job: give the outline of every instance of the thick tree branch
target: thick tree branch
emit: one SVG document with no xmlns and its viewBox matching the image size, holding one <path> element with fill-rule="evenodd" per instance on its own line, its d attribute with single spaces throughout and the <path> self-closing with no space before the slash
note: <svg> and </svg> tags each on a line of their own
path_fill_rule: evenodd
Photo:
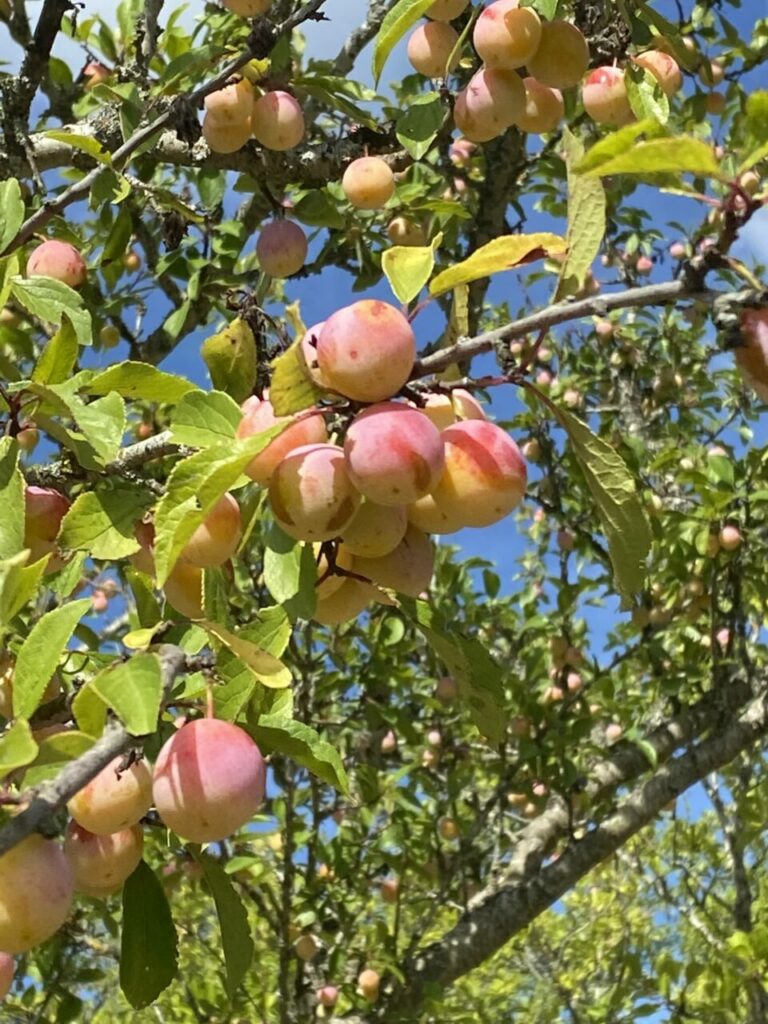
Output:
<svg viewBox="0 0 768 1024">
<path fill-rule="evenodd" d="M 37 22 L 32 42 L 28 48 L 18 78 L 16 116 L 26 120 L 32 100 L 45 73 L 52 48 L 61 25 L 62 18 L 67 11 L 73 8 L 73 4 L 68 0 L 45 0 Z"/>
<path fill-rule="evenodd" d="M 125 476 L 140 468 L 147 462 L 170 455 L 187 453 L 188 449 L 183 448 L 172 441 L 170 431 L 164 431 L 147 439 L 125 448 L 115 460 L 104 467 L 103 474 L 110 476 Z M 48 464 L 44 464 L 28 467 L 25 472 L 27 483 L 44 486 L 55 485 L 73 477 L 72 467 L 69 463 L 60 461 Z"/>
</svg>

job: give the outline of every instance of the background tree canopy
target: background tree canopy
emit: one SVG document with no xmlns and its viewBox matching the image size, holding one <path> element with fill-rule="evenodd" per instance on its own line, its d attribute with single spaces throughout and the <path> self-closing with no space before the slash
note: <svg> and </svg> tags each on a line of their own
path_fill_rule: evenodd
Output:
<svg viewBox="0 0 768 1024">
<path fill-rule="evenodd" d="M 768 18 L 740 0 L 472 0 L 227 0 L 223 3 L 0 1 L 0 501 L 0 988 L 3 1022 L 446 1022 L 766 1024 L 766 820 L 768 476 L 761 402 L 768 399 L 768 291 L 763 284 L 768 160 Z"/>
</svg>

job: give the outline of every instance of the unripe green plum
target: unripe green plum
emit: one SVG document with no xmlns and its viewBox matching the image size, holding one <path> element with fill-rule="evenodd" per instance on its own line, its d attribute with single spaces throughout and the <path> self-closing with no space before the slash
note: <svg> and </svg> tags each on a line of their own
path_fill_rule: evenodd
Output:
<svg viewBox="0 0 768 1024">
<path fill-rule="evenodd" d="M 276 278 L 286 278 L 300 271 L 305 263 L 308 250 L 307 238 L 300 226 L 294 222 L 282 219 L 271 222 L 264 226 L 257 241 L 256 252 L 262 272 Z"/>
<path fill-rule="evenodd" d="M 24 546 L 30 549 L 29 563 L 37 561 L 47 555 L 51 555 L 47 565 L 47 571 L 52 571 L 61 564 L 55 553 L 57 549 L 56 541 L 62 521 L 70 506 L 69 500 L 56 490 L 29 485 L 25 490 L 25 525 Z"/>
<path fill-rule="evenodd" d="M 430 585 L 434 569 L 434 548 L 428 536 L 410 524 L 401 543 L 387 555 L 379 558 L 355 558 L 354 571 L 382 587 L 394 590 L 412 597 L 419 597 Z"/>
<path fill-rule="evenodd" d="M 264 14 L 269 11 L 272 5 L 272 0 L 223 0 L 224 6 L 232 12 L 240 16 L 250 18 Z"/>
<path fill-rule="evenodd" d="M 252 126 L 251 119 L 247 118 L 239 122 L 233 123 L 219 122 L 206 113 L 202 123 L 202 134 L 209 148 L 213 153 L 228 154 L 238 151 L 248 142 L 252 134 Z"/>
<path fill-rule="evenodd" d="M 135 250 L 131 248 L 125 255 L 123 259 L 123 265 L 126 270 L 130 272 L 135 272 L 139 270 L 141 266 L 141 255 Z"/>
<path fill-rule="evenodd" d="M 392 220 L 387 228 L 387 235 L 393 245 L 404 246 L 426 246 L 428 241 L 426 233 L 422 225 L 401 216 Z"/>
<path fill-rule="evenodd" d="M 378 1000 L 380 984 L 380 974 L 376 971 L 371 969 L 367 969 L 362 971 L 358 977 L 358 986 L 364 998 L 368 1001 L 373 1003 Z"/>
<path fill-rule="evenodd" d="M 342 178 L 342 188 L 348 201 L 357 208 L 365 210 L 378 210 L 385 206 L 396 190 L 393 172 L 387 163 L 379 157 L 371 156 L 356 159 L 347 167 Z"/>
<path fill-rule="evenodd" d="M 595 122 L 616 127 L 628 124 L 635 118 L 628 97 L 625 81 L 624 73 L 621 69 L 611 66 L 604 66 L 591 71 L 585 79 L 582 88 L 582 98 L 585 110 Z"/>
<path fill-rule="evenodd" d="M 478 419 L 486 420 L 487 416 L 481 403 L 469 391 L 459 388 L 451 391 L 451 400 L 457 420 Z"/>
<path fill-rule="evenodd" d="M 107 349 L 113 348 L 119 344 L 121 336 L 118 328 L 111 324 L 104 324 L 99 331 L 99 338 L 102 348 Z"/>
<path fill-rule="evenodd" d="M 340 447 L 329 444 L 304 445 L 289 453 L 276 468 L 269 486 L 269 498 L 275 518 L 286 533 L 298 540 L 311 541 L 325 541 L 338 537 L 352 519 L 361 501 L 348 473 L 343 451 Z"/>
<path fill-rule="evenodd" d="M 179 558 L 199 568 L 212 567 L 222 565 L 234 555 L 242 535 L 242 520 L 239 506 L 235 498 L 230 494 L 225 494 L 211 510 L 186 543 Z"/>
<path fill-rule="evenodd" d="M 35 834 L 25 839 L 0 857 L 0 947 L 8 954 L 23 953 L 42 943 L 57 931 L 68 917 L 73 898 L 73 879 L 71 869 L 60 845 Z"/>
<path fill-rule="evenodd" d="M 469 0 L 434 0 L 434 3 L 426 10 L 426 16 L 434 20 L 441 21 L 449 21 L 458 17 L 462 14 L 469 4 Z"/>
<path fill-rule="evenodd" d="M 238 125 L 248 120 L 251 116 L 254 104 L 254 98 L 253 87 L 247 79 L 243 78 L 236 82 L 232 82 L 221 89 L 211 93 L 204 99 L 204 105 L 207 117 L 221 125 Z"/>
<path fill-rule="evenodd" d="M 304 139 L 305 129 L 304 117 L 300 104 L 292 95 L 284 91 L 277 90 L 263 94 L 255 103 L 251 119 L 254 136 L 261 145 L 270 150 L 277 151 L 285 151 L 295 147 Z"/>
<path fill-rule="evenodd" d="M 354 620 L 374 600 L 378 600 L 378 595 L 374 588 L 362 582 L 352 578 L 343 579 L 341 586 L 329 596 L 322 598 L 318 598 L 315 609 L 311 617 L 313 621 L 328 626 L 335 626 Z"/>
<path fill-rule="evenodd" d="M 475 23 L 473 34 L 474 47 L 486 66 L 509 70 L 525 66 L 538 49 L 542 34 L 542 22 L 533 7 L 520 8 L 517 0 L 497 0 L 484 9 Z"/>
<path fill-rule="evenodd" d="M 408 504 L 429 493 L 438 484 L 444 465 L 443 445 L 440 432 L 420 410 L 398 403 L 384 403 L 368 408 L 357 416 L 348 429 L 344 444 L 344 451 L 351 480 L 361 493 L 378 504 L 388 506 L 400 506 Z"/>
<path fill-rule="evenodd" d="M 85 282 L 87 275 L 87 267 L 79 251 L 72 244 L 52 239 L 39 244 L 32 252 L 27 260 L 26 273 L 28 277 L 45 276 L 53 278 L 73 288 L 77 288 Z"/>
<path fill-rule="evenodd" d="M 660 50 L 649 50 L 632 58 L 635 64 L 651 72 L 666 95 L 670 97 L 682 89 L 683 79 L 680 68 L 676 60 L 668 54 Z"/>
<path fill-rule="evenodd" d="M 441 435 L 445 445 L 445 469 L 439 483 L 431 493 L 435 503 L 448 517 L 459 516 L 465 526 L 487 527 L 501 520 L 519 504 L 525 491 L 527 478 L 525 462 L 517 445 L 508 434 L 489 421 L 467 419 L 448 428 Z"/>
<path fill-rule="evenodd" d="M 553 88 L 564 89 L 576 86 L 581 80 L 589 65 L 589 49 L 585 37 L 575 25 L 562 20 L 556 20 L 542 24 L 541 40 L 537 51 L 527 62 L 527 68 L 530 74 L 541 83 Z"/>
<path fill-rule="evenodd" d="M 327 433 L 324 417 L 320 413 L 298 419 L 294 417 L 277 417 L 266 390 L 261 399 L 256 396 L 249 397 L 242 405 L 243 418 L 236 432 L 236 438 L 243 439 L 257 435 L 279 423 L 295 420 L 267 445 L 249 464 L 245 471 L 248 476 L 257 483 L 264 485 L 268 484 L 277 466 L 288 453 L 301 446 L 326 443 Z"/>
<path fill-rule="evenodd" d="M 564 101 L 560 91 L 540 83 L 537 79 L 529 76 L 523 79 L 523 83 L 525 90 L 525 107 L 523 112 L 517 116 L 516 123 L 521 130 L 528 133 L 543 134 L 553 132 L 564 118 Z"/>
<path fill-rule="evenodd" d="M 96 835 L 70 821 L 64 843 L 64 852 L 72 870 L 75 890 L 88 893 L 94 890 L 114 891 L 121 886 L 138 865 L 142 857 L 144 837 L 142 828 L 137 825 L 106 835 Z"/>
<path fill-rule="evenodd" d="M 400 390 L 409 378 L 416 355 L 416 346 L 414 333 L 407 319 L 396 307 L 379 300 L 361 300 L 343 308 L 332 314 L 324 323 L 317 340 L 317 360 L 322 377 L 328 387 L 351 399 L 363 402 L 378 402 L 389 398 Z"/>
<path fill-rule="evenodd" d="M 12 987 L 15 970 L 15 963 L 12 956 L 6 953 L 0 953 L 0 1002 L 6 997 Z"/>
<path fill-rule="evenodd" d="M 191 619 L 199 619 L 204 617 L 203 598 L 203 569 L 186 562 L 179 560 L 164 583 L 163 588 L 166 599 L 170 604 L 181 616 Z"/>
<path fill-rule="evenodd" d="M 263 801 L 266 773 L 264 761 L 257 745 L 243 729 L 231 723 L 211 718 L 194 720 L 181 728 L 163 745 L 155 764 L 152 787 L 155 806 L 164 824 L 185 840 L 200 843 L 225 840 L 250 821 Z"/>
<path fill-rule="evenodd" d="M 342 539 L 345 549 L 351 554 L 359 557 L 378 558 L 388 554 L 403 540 L 407 526 L 407 517 L 405 508 L 389 507 L 383 506 L 366 499 L 362 503 L 355 515 L 343 532 Z"/>
<path fill-rule="evenodd" d="M 69 800 L 68 810 L 79 826 L 90 832 L 102 836 L 121 831 L 137 824 L 150 808 L 152 801 L 150 769 L 144 760 L 135 761 L 127 768 L 118 772 L 125 759 L 119 755 Z"/>
<path fill-rule="evenodd" d="M 516 122 L 525 109 L 525 90 L 520 76 L 514 71 L 482 67 L 470 80 L 466 87 L 458 94 L 454 108 L 454 121 L 461 132 L 472 141 L 486 141 L 499 135 Z"/>
<path fill-rule="evenodd" d="M 430 21 L 417 26 L 409 37 L 407 44 L 407 57 L 416 71 L 428 78 L 442 78 L 455 69 L 458 64 L 460 54 L 457 50 L 448 67 L 448 62 L 459 41 L 459 35 L 451 25 L 443 21 Z"/>
</svg>

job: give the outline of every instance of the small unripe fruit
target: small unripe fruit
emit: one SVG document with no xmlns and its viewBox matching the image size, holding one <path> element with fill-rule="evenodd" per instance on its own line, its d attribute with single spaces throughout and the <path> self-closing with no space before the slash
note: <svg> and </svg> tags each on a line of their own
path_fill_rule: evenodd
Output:
<svg viewBox="0 0 768 1024">
<path fill-rule="evenodd" d="M 305 123 L 301 106 L 293 96 L 284 91 L 277 90 L 263 95 L 255 102 L 251 118 L 253 135 L 262 146 L 273 151 L 285 151 L 293 148 L 301 142 L 305 133 Z"/>
<path fill-rule="evenodd" d="M 427 237 L 423 226 L 401 216 L 392 220 L 387 228 L 387 235 L 393 245 L 404 246 L 425 246 L 427 242 Z"/>
<path fill-rule="evenodd" d="M 0 953 L 0 1002 L 6 997 L 12 987 L 15 970 L 15 963 L 12 956 L 6 953 Z"/>
<path fill-rule="evenodd" d="M 425 12 L 427 17 L 437 21 L 449 21 L 458 17 L 462 14 L 469 4 L 469 0 L 434 0 L 434 2 Z"/>
<path fill-rule="evenodd" d="M 623 729 L 621 725 L 617 723 L 611 723 L 606 726 L 605 733 L 606 741 L 611 744 L 616 743 L 623 736 Z"/>
<path fill-rule="evenodd" d="M 583 84 L 582 91 L 583 104 L 588 115 L 597 123 L 613 126 L 622 126 L 634 120 L 634 115 L 628 99 L 623 70 L 615 67 L 607 66 L 595 69 L 588 74 Z"/>
<path fill-rule="evenodd" d="M 721 63 L 715 60 L 710 61 L 705 61 L 699 68 L 698 74 L 702 84 L 710 88 L 719 86 L 723 81 L 725 76 L 725 72 Z"/>
<path fill-rule="evenodd" d="M 380 745 L 380 749 L 383 754 L 392 754 L 397 748 L 397 739 L 395 734 L 392 730 L 388 730 L 382 738 Z"/>
<path fill-rule="evenodd" d="M 557 544 L 561 551 L 568 552 L 572 551 L 575 545 L 575 538 L 572 532 L 565 529 L 563 529 L 558 531 L 556 536 Z"/>
<path fill-rule="evenodd" d="M 158 756 L 153 775 L 152 791 L 155 805 L 163 823 L 185 840 L 201 843 L 219 841 L 227 838 L 249 822 L 263 801 L 265 785 L 265 765 L 259 748 L 245 731 L 232 723 L 206 718 L 187 723 L 165 743 Z"/>
<path fill-rule="evenodd" d="M 672 258 L 677 260 L 681 260 L 685 258 L 687 254 L 687 248 L 683 242 L 675 242 L 670 245 L 669 253 Z"/>
<path fill-rule="evenodd" d="M 107 609 L 109 601 L 108 597 L 102 589 L 98 588 L 92 593 L 91 606 L 94 613 L 99 614 L 103 613 Z"/>
<path fill-rule="evenodd" d="M 739 177 L 739 186 L 749 195 L 754 195 L 761 189 L 761 177 L 756 171 L 747 171 Z"/>
<path fill-rule="evenodd" d="M 562 19 L 543 23 L 540 43 L 535 53 L 527 62 L 528 73 L 543 84 L 553 88 L 562 89 L 574 87 L 580 82 L 589 65 L 589 51 L 586 39 L 576 26 Z"/>
<path fill-rule="evenodd" d="M 257 241 L 256 252 L 262 271 L 272 277 L 285 278 L 297 273 L 305 264 L 308 250 L 308 242 L 306 236 L 300 226 L 292 221 L 281 219 L 268 223 L 262 230 Z"/>
<path fill-rule="evenodd" d="M 272 0 L 223 0 L 224 6 L 232 12 L 242 17 L 246 17 L 250 18 L 265 14 L 270 8 L 272 4 Z"/>
<path fill-rule="evenodd" d="M 106 893 L 114 891 L 121 886 L 138 865 L 142 857 L 144 836 L 141 827 L 137 825 L 106 835 L 98 836 L 82 828 L 74 822 L 70 822 L 64 844 L 64 853 L 72 869 L 75 889 L 81 891 L 101 890 Z"/>
<path fill-rule="evenodd" d="M 730 630 L 726 628 L 719 629 L 714 637 L 718 645 L 723 649 L 727 648 L 730 642 L 731 636 Z"/>
<path fill-rule="evenodd" d="M 134 272 L 139 270 L 141 266 L 141 257 L 136 250 L 129 250 L 125 255 L 123 259 L 124 268 L 129 272 Z"/>
<path fill-rule="evenodd" d="M 39 442 L 39 431 L 34 427 L 23 427 L 16 436 L 17 443 L 22 452 L 29 454 L 33 452 Z"/>
<path fill-rule="evenodd" d="M 8 954 L 23 953 L 42 943 L 62 926 L 69 913 L 73 897 L 73 881 L 71 869 L 60 845 L 35 834 L 25 839 L 0 857 L 0 947 Z"/>
<path fill-rule="evenodd" d="M 388 164 L 380 157 L 363 157 L 355 160 L 347 167 L 342 179 L 342 188 L 348 201 L 355 207 L 365 210 L 374 210 L 381 209 L 395 193 L 394 175 Z"/>
<path fill-rule="evenodd" d="M 455 700 L 458 695 L 458 685 L 455 679 L 449 676 L 445 676 L 438 680 L 435 690 L 435 695 L 437 699 L 444 703 L 449 703 Z"/>
<path fill-rule="evenodd" d="M 302 446 L 289 453 L 276 468 L 269 486 L 270 501 L 275 517 L 283 529 L 295 539 L 309 541 L 330 540 L 340 535 L 355 515 L 361 499 L 350 478 L 342 449 L 334 445 L 318 444 Z"/>
<path fill-rule="evenodd" d="M 103 348 L 108 349 L 115 347 L 120 341 L 121 336 L 118 328 L 111 324 L 106 324 L 99 330 L 99 340 Z"/>
<path fill-rule="evenodd" d="M 422 767 L 429 769 L 437 766 L 439 762 L 439 754 L 437 751 L 430 749 L 425 749 L 422 754 Z"/>
<path fill-rule="evenodd" d="M 370 969 L 366 969 L 361 972 L 358 978 L 358 985 L 361 993 L 366 1000 L 370 1002 L 376 1002 L 379 994 L 380 980 L 380 976 L 377 971 Z"/>
<path fill-rule="evenodd" d="M 320 1005 L 326 1008 L 332 1008 L 336 1005 L 338 998 L 338 987 L 330 985 L 325 985 L 317 990 L 316 997 Z"/>
<path fill-rule="evenodd" d="M 718 116 L 722 114 L 726 106 L 727 100 L 726 96 L 722 93 L 715 92 L 711 92 L 706 95 L 705 104 L 707 113 L 713 116 Z"/>
<path fill-rule="evenodd" d="M 150 769 L 144 760 L 136 761 L 117 775 L 124 760 L 120 755 L 112 761 L 69 801 L 68 810 L 77 823 L 89 832 L 102 836 L 121 831 L 137 824 L 149 809 L 152 803 L 152 786 Z"/>
<path fill-rule="evenodd" d="M 47 276 L 55 279 L 73 288 L 77 288 L 85 282 L 87 275 L 86 264 L 78 250 L 71 244 L 53 239 L 40 243 L 32 252 L 27 261 L 26 272 L 28 277 Z"/>
<path fill-rule="evenodd" d="M 722 549 L 729 552 L 736 550 L 742 544 L 742 537 L 738 527 L 731 525 L 726 525 L 721 530 L 719 534 L 719 543 Z"/>
<path fill-rule="evenodd" d="M 186 543 L 179 557 L 194 566 L 201 568 L 218 566 L 229 560 L 235 553 L 242 534 L 242 523 L 240 509 L 236 499 L 230 494 L 225 494 L 211 510 Z"/>
<path fill-rule="evenodd" d="M 457 839 L 459 835 L 459 828 L 457 823 L 454 819 L 448 818 L 442 818 L 439 823 L 439 831 L 440 835 L 444 840 L 449 841 Z"/>
<path fill-rule="evenodd" d="M 427 733 L 426 740 L 430 747 L 440 747 L 442 744 L 442 736 L 439 730 L 433 729 Z"/>
<path fill-rule="evenodd" d="M 682 88 L 683 80 L 680 68 L 674 58 L 660 50 L 649 50 L 633 58 L 634 63 L 651 72 L 658 82 L 661 88 L 667 96 L 671 97 Z"/>
<path fill-rule="evenodd" d="M 316 956 L 319 951 L 319 947 L 313 936 L 308 933 L 299 937 L 294 945 L 295 952 L 298 958 L 306 962 L 310 961 Z"/>
<path fill-rule="evenodd" d="M 521 130 L 528 133 L 544 134 L 553 132 L 564 118 L 564 102 L 561 92 L 543 84 L 533 77 L 525 77 L 523 81 L 525 92 L 525 106 L 523 111 L 519 113 L 516 119 L 516 123 Z"/>
<path fill-rule="evenodd" d="M 457 66 L 460 55 L 457 50 L 448 67 L 449 58 L 453 54 L 460 37 L 450 24 L 440 21 L 430 21 L 417 26 L 409 37 L 407 44 L 407 56 L 411 64 L 416 71 L 428 78 L 443 78 Z"/>
<path fill-rule="evenodd" d="M 249 464 L 244 472 L 258 484 L 268 484 L 277 466 L 288 453 L 301 446 L 323 443 L 328 439 L 324 417 L 320 413 L 295 420 L 265 447 Z M 257 435 L 277 424 L 290 421 L 291 417 L 277 417 L 266 391 L 262 399 L 252 395 L 242 405 L 243 419 L 237 429 L 236 438 L 243 439 Z"/>
<path fill-rule="evenodd" d="M 641 275 L 645 275 L 650 274 L 654 266 L 653 261 L 650 257 L 643 255 L 638 257 L 635 267 L 636 272 Z"/>
<path fill-rule="evenodd" d="M 384 879 L 384 881 L 381 886 L 380 893 L 383 901 L 390 904 L 397 903 L 399 896 L 399 881 L 395 878 Z"/>
<path fill-rule="evenodd" d="M 247 79 L 237 80 L 206 96 L 204 103 L 207 117 L 221 125 L 239 125 L 249 120 L 253 111 L 254 101 L 253 87 Z"/>
<path fill-rule="evenodd" d="M 252 134 L 252 123 L 250 117 L 235 123 L 221 122 L 206 114 L 202 123 L 202 134 L 209 148 L 213 153 L 228 154 L 238 151 L 248 142 Z"/>
</svg>

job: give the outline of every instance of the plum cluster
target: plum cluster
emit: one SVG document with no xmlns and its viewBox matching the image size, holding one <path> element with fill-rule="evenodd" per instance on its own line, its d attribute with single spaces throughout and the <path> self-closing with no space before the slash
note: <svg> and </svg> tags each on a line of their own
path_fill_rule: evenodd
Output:
<svg viewBox="0 0 768 1024">
<path fill-rule="evenodd" d="M 257 97 L 255 88 L 247 78 L 239 78 L 230 82 L 220 89 L 209 94 L 204 100 L 205 114 L 202 125 L 203 136 L 212 152 L 226 154 L 235 152 L 243 147 L 251 138 L 255 138 L 264 148 L 280 152 L 292 149 L 303 140 L 305 132 L 305 123 L 301 107 L 295 97 L 283 90 L 261 91 Z"/>
<path fill-rule="evenodd" d="M 585 111 L 596 123 L 618 128 L 632 122 L 635 118 L 629 99 L 626 82 L 626 69 L 612 66 L 602 66 L 591 71 L 584 80 L 582 87 L 582 98 Z M 683 81 L 680 67 L 674 58 L 662 50 L 649 50 L 631 58 L 630 64 L 646 70 L 654 77 L 665 94 L 670 98 L 682 88 Z"/>
</svg>

